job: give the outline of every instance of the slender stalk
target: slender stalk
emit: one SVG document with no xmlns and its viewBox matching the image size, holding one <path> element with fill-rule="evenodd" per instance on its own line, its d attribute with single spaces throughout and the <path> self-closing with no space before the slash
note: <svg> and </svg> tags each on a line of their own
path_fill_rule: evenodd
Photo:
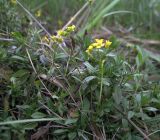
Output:
<svg viewBox="0 0 160 140">
<path fill-rule="evenodd" d="M 0 126 L 3 125 L 17 124 L 24 123 L 38 122 L 50 121 L 54 121 L 56 122 L 63 119 L 57 118 L 42 118 L 40 119 L 30 119 L 20 120 L 8 121 L 4 122 L 0 122 Z"/>
<path fill-rule="evenodd" d="M 66 30 L 64 29 L 67 28 L 81 13 L 81 11 L 82 13 L 89 4 L 89 2 L 86 2 L 80 10 L 70 19 L 62 29 L 62 30 Z"/>
<path fill-rule="evenodd" d="M 103 89 L 103 76 L 104 72 L 103 68 L 105 60 L 102 60 L 100 64 L 100 71 L 101 77 L 100 90 L 99 103 L 100 105 L 101 103 L 101 101 Z"/>
<path fill-rule="evenodd" d="M 13 39 L 9 38 L 0 38 L 0 41 L 6 41 L 10 42 L 15 41 Z"/>
</svg>

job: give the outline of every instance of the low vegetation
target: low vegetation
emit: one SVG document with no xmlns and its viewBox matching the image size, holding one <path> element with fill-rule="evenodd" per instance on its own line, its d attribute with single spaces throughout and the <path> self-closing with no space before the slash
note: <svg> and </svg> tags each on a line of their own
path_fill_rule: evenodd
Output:
<svg viewBox="0 0 160 140">
<path fill-rule="evenodd" d="M 115 140 L 119 139 L 126 140 L 158 140 L 160 136 L 160 63 L 159 49 L 155 47 L 159 45 L 159 40 L 149 40 L 158 38 L 160 34 L 154 34 L 158 29 L 157 25 L 158 19 L 154 20 L 155 25 L 151 22 L 141 29 L 133 28 L 146 23 L 146 18 L 154 18 L 160 15 L 160 13 L 155 13 L 160 6 L 160 3 L 155 0 L 153 3 L 149 1 L 155 9 L 153 9 L 152 17 L 146 15 L 143 20 L 139 17 L 136 23 L 130 22 L 136 18 L 133 11 L 132 19 L 127 22 L 118 18 L 116 14 L 131 14 L 128 9 L 120 10 L 126 4 L 132 4 L 129 2 L 116 0 L 112 1 L 107 0 L 89 1 L 80 0 L 69 4 L 63 0 L 43 2 L 32 1 L 34 2 L 12 0 L 8 1 L 2 0 L 0 3 L 0 21 L 0 102 L 0 139 L 9 140 L 25 140 L 30 139 L 34 140 L 43 139 L 52 139 L 59 140 L 64 139 L 75 140 L 91 140 L 89 139 L 102 140 L 108 139 Z M 133 35 L 140 38 L 139 32 L 141 32 L 146 40 L 137 41 L 122 37 L 122 34 Z M 60 8 L 55 10 L 58 14 L 51 13 L 47 5 L 52 4 L 56 4 Z M 63 7 L 67 14 L 64 19 L 58 19 L 61 15 L 58 10 Z M 137 0 L 133 5 L 146 6 L 142 4 L 145 0 L 141 0 L 139 5 Z M 121 34 L 117 32 L 118 28 L 122 29 L 127 32 Z M 75 12 L 75 5 L 79 6 L 78 12 L 73 16 Z M 56 21 L 51 22 L 53 14 Z M 128 19 L 130 17 L 127 15 L 121 19 Z M 118 12 L 109 12 L 115 8 Z M 131 28 L 125 30 L 122 26 L 127 27 Z M 108 35 L 103 35 L 104 29 Z M 106 29 L 106 21 L 108 21 L 108 27 Z M 147 36 L 143 35 L 146 30 Z M 68 18 L 68 23 L 64 25 Z M 152 34 L 154 35 L 149 39 Z"/>
</svg>

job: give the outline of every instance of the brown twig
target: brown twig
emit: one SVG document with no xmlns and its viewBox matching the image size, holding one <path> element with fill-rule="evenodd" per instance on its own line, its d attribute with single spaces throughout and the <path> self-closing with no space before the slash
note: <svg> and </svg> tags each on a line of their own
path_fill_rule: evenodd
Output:
<svg viewBox="0 0 160 140">
<path fill-rule="evenodd" d="M 30 55 L 28 49 L 26 47 L 26 51 L 30 62 L 35 73 L 38 74 L 35 68 Z M 40 81 L 48 93 L 49 93 L 50 97 L 52 97 L 52 95 L 43 82 L 39 76 L 40 75 L 37 76 Z"/>
<path fill-rule="evenodd" d="M 130 119 L 128 119 L 128 118 L 125 113 L 124 113 L 119 109 L 115 106 L 114 107 L 115 109 L 123 115 L 126 119 L 138 132 L 147 140 L 151 140 L 138 126 Z"/>
<path fill-rule="evenodd" d="M 61 120 L 66 120 L 60 116 L 56 113 L 54 112 L 44 104 L 39 101 L 39 105 L 40 104 L 46 109 L 54 115 L 57 116 L 57 117 L 63 119 Z"/>
<path fill-rule="evenodd" d="M 77 18 L 80 14 L 89 4 L 89 2 L 86 2 L 80 10 L 70 19 L 62 29 L 63 30 L 64 30 Z"/>
<path fill-rule="evenodd" d="M 145 39 L 136 38 L 136 37 L 129 35 L 130 36 L 125 36 L 124 39 L 126 39 L 130 42 L 143 44 L 148 45 L 160 45 L 160 41 L 148 39 L 147 40 Z"/>
</svg>

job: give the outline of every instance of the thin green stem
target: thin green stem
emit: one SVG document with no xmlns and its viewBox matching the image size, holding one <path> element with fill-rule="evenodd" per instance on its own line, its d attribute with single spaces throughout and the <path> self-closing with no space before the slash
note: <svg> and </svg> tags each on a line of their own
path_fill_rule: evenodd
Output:
<svg viewBox="0 0 160 140">
<path fill-rule="evenodd" d="M 99 100 L 99 104 L 101 104 L 101 101 L 103 89 L 103 76 L 104 72 L 103 68 L 105 60 L 102 60 L 100 64 L 100 73 L 101 77 L 100 88 L 100 93 Z"/>
</svg>

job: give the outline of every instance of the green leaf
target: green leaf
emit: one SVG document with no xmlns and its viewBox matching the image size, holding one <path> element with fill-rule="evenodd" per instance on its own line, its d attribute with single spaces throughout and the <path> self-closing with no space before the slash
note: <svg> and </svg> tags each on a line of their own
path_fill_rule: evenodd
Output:
<svg viewBox="0 0 160 140">
<path fill-rule="evenodd" d="M 120 10 L 119 11 L 115 11 L 108 13 L 103 16 L 103 18 L 107 17 L 111 15 L 124 13 L 129 14 L 133 14 L 133 12 L 132 11 L 128 11 L 124 10 L 125 11 Z"/>
<path fill-rule="evenodd" d="M 148 56 L 145 52 L 142 47 L 138 46 L 136 46 L 137 52 L 138 50 L 138 56 L 137 54 L 136 60 L 137 66 L 138 68 L 144 64 Z"/>
<path fill-rule="evenodd" d="M 83 85 L 82 84 L 83 89 L 86 89 L 88 85 L 88 83 L 94 79 L 98 78 L 95 76 L 89 76 L 87 77 L 82 81 Z"/>
<path fill-rule="evenodd" d="M 128 128 L 128 121 L 127 120 L 122 118 L 122 124 L 124 128 Z"/>
<path fill-rule="evenodd" d="M 85 78 L 82 82 L 83 83 L 88 83 L 94 79 L 96 79 L 96 76 L 89 76 Z"/>
<path fill-rule="evenodd" d="M 150 96 L 148 96 L 149 94 L 148 92 L 148 95 L 142 95 L 141 98 L 142 98 L 141 101 L 142 106 L 146 106 L 148 104 L 150 104 L 148 103 L 152 100 L 150 100 Z"/>
<path fill-rule="evenodd" d="M 129 111 L 128 114 L 128 119 L 131 119 L 135 114 L 135 112 L 131 111 Z"/>
<path fill-rule="evenodd" d="M 70 118 L 65 121 L 65 125 L 72 124 L 76 123 L 77 121 L 77 119 L 72 119 Z"/>
<path fill-rule="evenodd" d="M 136 102 L 140 105 L 141 103 L 141 94 L 137 94 L 135 97 Z"/>
<path fill-rule="evenodd" d="M 25 58 L 15 55 L 10 58 L 15 59 L 23 61 L 27 61 Z"/>
<path fill-rule="evenodd" d="M 13 32 L 12 35 L 12 37 L 16 39 L 18 42 L 22 44 L 25 43 L 25 39 L 20 32 Z"/>
<path fill-rule="evenodd" d="M 121 91 L 117 86 L 113 94 L 113 98 L 115 101 L 118 106 L 122 100 L 123 96 L 122 98 L 122 94 Z"/>
<path fill-rule="evenodd" d="M 91 73 L 92 73 L 96 72 L 96 68 L 93 67 L 90 63 L 86 61 L 85 63 L 84 61 L 84 65 L 88 68 L 86 69 Z"/>
<path fill-rule="evenodd" d="M 160 62 L 160 57 L 159 53 L 154 53 L 148 50 L 144 49 L 145 53 L 151 58 L 159 62 Z"/>
<path fill-rule="evenodd" d="M 63 134 L 69 131 L 66 129 L 58 129 L 54 131 L 54 134 Z"/>
<path fill-rule="evenodd" d="M 55 59 L 65 59 L 69 56 L 64 53 L 59 53 L 55 55 Z"/>
<path fill-rule="evenodd" d="M 44 113 L 38 112 L 36 112 L 32 114 L 31 117 L 35 119 L 44 118 L 46 115 Z"/>
<path fill-rule="evenodd" d="M 73 133 L 69 133 L 68 136 L 69 140 L 74 140 L 77 135 L 77 133 L 75 132 L 71 132 Z"/>
<path fill-rule="evenodd" d="M 145 107 L 144 109 L 148 111 L 150 111 L 154 112 L 158 111 L 158 109 L 153 107 Z"/>
<path fill-rule="evenodd" d="M 100 5 L 97 7 L 99 9 L 94 8 L 93 10 L 96 10 L 95 14 L 91 16 L 90 20 L 89 21 L 83 28 L 79 33 L 80 37 L 84 32 L 86 30 L 90 30 L 95 26 L 102 21 L 104 15 L 108 14 L 106 13 L 108 12 L 117 5 L 120 1 L 121 0 L 114 0 L 109 3 L 108 2 L 108 1 L 100 1 L 99 0 L 95 2 L 99 3 L 97 2 L 99 2 Z M 101 3 L 103 2 L 103 3 L 105 2 L 105 5 Z M 102 8 L 99 6 L 103 6 Z"/>
<path fill-rule="evenodd" d="M 37 128 L 38 123 L 28 123 L 24 125 L 23 124 L 23 128 L 26 130 L 31 130 L 35 128 L 36 126 Z"/>
<path fill-rule="evenodd" d="M 83 105 L 82 109 L 86 111 L 87 109 L 88 111 L 90 107 L 90 103 L 88 99 L 86 97 L 83 101 Z"/>
<path fill-rule="evenodd" d="M 27 74 L 29 74 L 29 71 L 24 69 L 23 69 L 21 70 L 20 70 L 13 74 L 13 77 L 17 77 L 18 79 L 18 77 L 22 77 L 26 75 Z"/>
<path fill-rule="evenodd" d="M 102 83 L 107 86 L 110 86 L 109 79 L 106 78 L 102 78 Z"/>
</svg>

